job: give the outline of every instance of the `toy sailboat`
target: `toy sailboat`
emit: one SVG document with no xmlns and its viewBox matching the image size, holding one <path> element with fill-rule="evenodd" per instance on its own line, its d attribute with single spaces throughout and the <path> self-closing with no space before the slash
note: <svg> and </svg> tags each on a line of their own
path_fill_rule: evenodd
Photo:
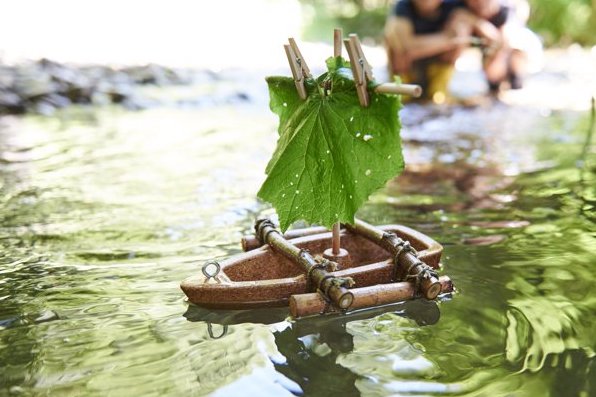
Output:
<svg viewBox="0 0 596 397">
<path fill-rule="evenodd" d="M 256 236 L 243 237 L 242 244 L 246 252 L 219 262 L 210 261 L 203 266 L 202 273 L 188 278 L 182 282 L 181 287 L 192 303 L 209 308 L 234 309 L 246 309 L 289 305 L 291 316 L 302 317 L 319 313 L 376 306 L 414 298 L 418 296 L 434 300 L 439 294 L 453 292 L 453 286 L 448 276 L 438 277 L 436 272 L 440 265 L 442 246 L 431 238 L 406 226 L 394 225 L 375 227 L 359 220 L 353 225 L 348 225 L 340 232 L 345 254 L 328 260 L 329 252 L 325 253 L 332 241 L 332 232 L 320 227 L 309 228 L 290 231 L 283 235 L 276 229 L 269 219 L 256 221 Z"/>
<path fill-rule="evenodd" d="M 217 309 L 245 309 L 288 305 L 292 317 L 302 317 L 320 313 L 351 310 L 382 305 L 419 297 L 432 300 L 441 294 L 454 291 L 451 281 L 447 276 L 438 277 L 438 271 L 443 247 L 431 238 L 406 226 L 392 225 L 376 227 L 356 219 L 353 224 L 334 223 L 332 230 L 321 227 L 314 227 L 281 233 L 270 219 L 259 219 L 255 225 L 255 235 L 243 238 L 242 245 L 245 253 L 218 262 L 210 261 L 203 265 L 201 273 L 183 280 L 181 287 L 191 302 L 200 306 Z M 373 80 L 372 69 L 366 60 L 357 36 L 352 35 L 343 42 L 347 49 L 359 103 L 354 106 L 365 108 L 371 105 L 368 82 Z M 284 46 L 296 86 L 298 102 L 308 100 L 305 80 L 314 81 L 294 40 L 290 39 L 290 44 Z M 420 87 L 400 84 L 372 84 L 376 93 L 420 95 Z M 341 31 L 336 29 L 334 39 L 334 56 L 341 60 Z"/>
</svg>

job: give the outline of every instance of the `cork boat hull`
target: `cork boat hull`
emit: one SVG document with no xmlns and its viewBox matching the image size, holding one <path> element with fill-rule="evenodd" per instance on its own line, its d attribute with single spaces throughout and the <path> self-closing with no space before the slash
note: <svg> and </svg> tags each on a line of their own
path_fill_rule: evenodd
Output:
<svg viewBox="0 0 596 397">
<path fill-rule="evenodd" d="M 207 281 L 205 276 L 199 272 L 183 281 L 181 287 L 190 302 L 206 308 L 229 309 L 247 309 L 265 307 L 287 306 L 291 295 L 304 294 L 312 291 L 302 268 L 268 246 L 262 246 L 218 262 L 221 269 L 216 283 L 212 280 Z M 330 274 L 339 277 L 351 277 L 359 288 L 392 282 L 394 267 L 392 255 L 378 245 L 359 235 L 343 229 L 341 235 L 342 247 L 350 253 L 351 260 Z M 418 258 L 436 270 L 439 266 L 443 247 L 431 238 L 417 231 L 402 225 L 386 225 L 379 228 L 385 231 L 395 233 L 399 237 L 409 241 L 418 252 Z M 332 233 L 318 228 L 307 228 L 291 232 L 289 241 L 299 248 L 309 250 L 313 256 L 320 255 L 331 246 Z M 243 243 L 244 249 L 251 249 L 250 244 Z"/>
</svg>

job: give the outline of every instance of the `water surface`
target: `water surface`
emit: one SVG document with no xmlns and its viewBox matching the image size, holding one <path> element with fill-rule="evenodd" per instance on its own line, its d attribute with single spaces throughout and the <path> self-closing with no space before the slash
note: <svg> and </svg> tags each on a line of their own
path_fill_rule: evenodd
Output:
<svg viewBox="0 0 596 397">
<path fill-rule="evenodd" d="M 443 273 L 451 276 L 459 292 L 436 303 L 417 301 L 358 314 L 288 322 L 284 310 L 215 313 L 187 305 L 178 286 L 180 280 L 197 271 L 202 261 L 240 253 L 239 239 L 269 207 L 255 198 L 276 139 L 276 120 L 264 106 L 221 104 L 189 109 L 165 107 L 135 112 L 114 108 L 90 109 L 71 108 L 52 117 L 0 118 L 0 244 L 0 395 L 101 396 L 152 395 L 344 395 L 587 396 L 595 394 L 596 230 L 596 163 L 592 145 L 582 159 L 588 121 L 584 113 L 499 105 L 476 108 L 445 107 L 433 109 L 410 106 L 402 114 L 408 171 L 371 198 L 358 215 L 375 224 L 402 223 L 427 233 L 445 246 Z"/>
</svg>

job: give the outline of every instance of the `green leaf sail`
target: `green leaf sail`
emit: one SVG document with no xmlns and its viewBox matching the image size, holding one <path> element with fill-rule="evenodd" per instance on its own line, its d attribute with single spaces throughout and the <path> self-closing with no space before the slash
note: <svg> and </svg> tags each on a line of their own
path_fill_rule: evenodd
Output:
<svg viewBox="0 0 596 397">
<path fill-rule="evenodd" d="M 285 231 L 293 222 L 301 219 L 329 227 L 337 222 L 354 223 L 354 215 L 371 193 L 385 185 L 387 181 L 403 170 L 404 165 L 399 134 L 401 126 L 397 115 L 401 105 L 398 97 L 375 93 L 373 89 L 369 89 L 370 105 L 366 108 L 360 107 L 349 64 L 340 58 L 330 58 L 327 63 L 329 71 L 316 80 L 310 79 L 306 81 L 308 96 L 306 100 L 300 100 L 293 79 L 286 77 L 267 77 L 270 94 L 270 108 L 280 117 L 279 138 L 276 149 L 266 169 L 267 177 L 257 196 L 273 204 L 277 211 L 281 229 Z"/>
</svg>

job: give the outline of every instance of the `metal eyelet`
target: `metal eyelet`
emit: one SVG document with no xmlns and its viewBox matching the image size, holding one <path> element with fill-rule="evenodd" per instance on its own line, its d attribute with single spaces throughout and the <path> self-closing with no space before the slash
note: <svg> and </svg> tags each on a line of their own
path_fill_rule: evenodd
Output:
<svg viewBox="0 0 596 397">
<path fill-rule="evenodd" d="M 210 260 L 210 261 L 205 262 L 201 269 L 203 274 L 206 278 L 205 282 L 210 281 L 208 280 L 213 279 L 218 282 L 220 281 L 217 277 L 220 272 L 221 268 L 221 266 L 218 262 L 214 260 Z"/>
</svg>

